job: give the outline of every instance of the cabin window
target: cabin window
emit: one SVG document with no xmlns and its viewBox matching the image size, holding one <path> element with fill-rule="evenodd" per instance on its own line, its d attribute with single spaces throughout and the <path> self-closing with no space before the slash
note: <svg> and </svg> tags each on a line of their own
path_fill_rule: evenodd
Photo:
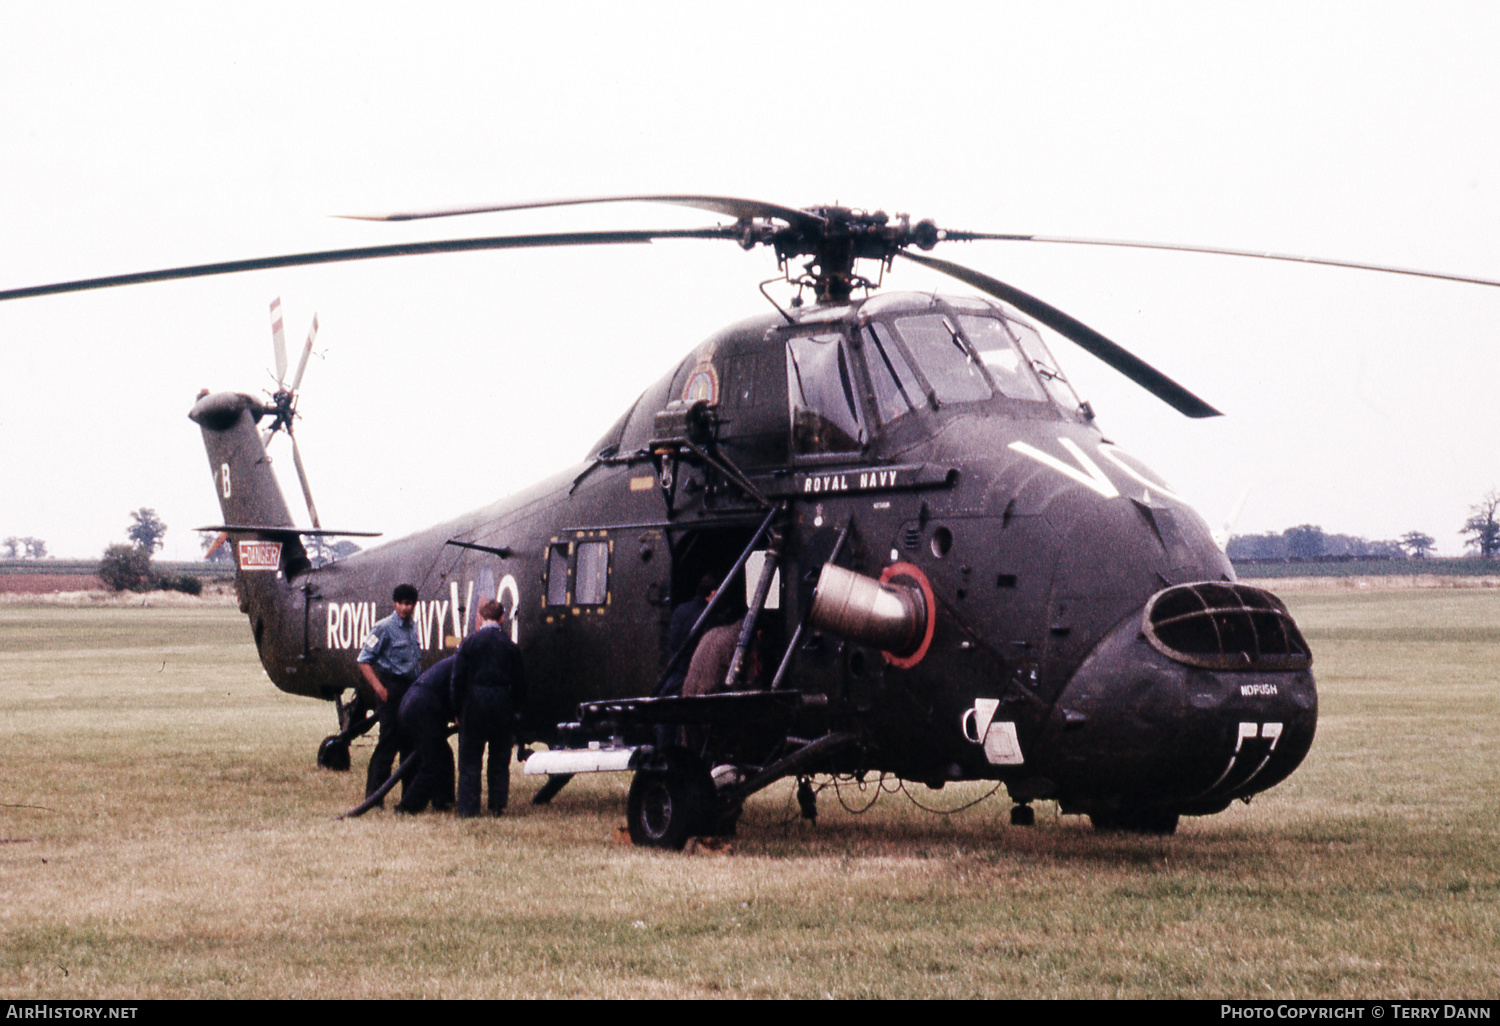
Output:
<svg viewBox="0 0 1500 1026">
<path fill-rule="evenodd" d="M 920 383 L 884 324 L 869 325 L 867 333 L 870 343 L 865 350 L 866 362 L 881 423 L 888 423 L 916 408 L 926 398 Z"/>
<path fill-rule="evenodd" d="M 575 581 L 575 603 L 581 605 L 603 605 L 607 600 L 608 584 L 609 543 L 605 541 L 580 542 L 577 546 Z"/>
<path fill-rule="evenodd" d="M 1071 412 L 1079 409 L 1080 401 L 1072 389 L 1035 328 L 1025 323 L 1010 321 L 1011 326 L 1022 349 L 1041 378 L 1046 389 L 1054 401 L 1064 409 Z"/>
<path fill-rule="evenodd" d="M 849 452 L 861 450 L 868 439 L 865 425 L 856 397 L 850 362 L 841 334 L 826 333 L 793 337 L 787 341 L 787 373 L 793 449 L 798 454 Z"/>
<path fill-rule="evenodd" d="M 569 544 L 555 544 L 549 547 L 547 566 L 547 579 L 546 598 L 548 606 L 560 606 L 568 604 L 568 594 Z"/>
<path fill-rule="evenodd" d="M 990 317 L 980 317 L 960 314 L 958 318 L 961 328 L 979 355 L 996 386 L 1007 398 L 1044 401 L 1046 397 L 1036 379 L 1029 370 L 1025 359 L 1000 320 Z"/>
<path fill-rule="evenodd" d="M 916 361 L 921 372 L 930 384 L 939 403 L 951 403 L 977 401 L 991 398 L 992 392 L 977 361 L 946 318 L 936 313 L 896 319 L 895 326 L 898 334 Z"/>
</svg>

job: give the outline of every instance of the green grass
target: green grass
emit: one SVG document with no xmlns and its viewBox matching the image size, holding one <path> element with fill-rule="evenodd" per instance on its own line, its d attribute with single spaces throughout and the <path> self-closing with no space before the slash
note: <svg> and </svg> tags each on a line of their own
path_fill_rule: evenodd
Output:
<svg viewBox="0 0 1500 1026">
<path fill-rule="evenodd" d="M 323 773 L 312 764 L 316 742 L 333 728 L 331 706 L 277 693 L 260 671 L 244 620 L 231 609 L 0 607 L 0 973 L 0 988 L 9 998 L 623 996 L 846 997 L 1490 997 L 1500 996 L 1500 688 L 1500 591 L 1311 592 L 1287 596 L 1314 649 L 1322 706 L 1317 742 L 1293 778 L 1252 804 L 1185 823 L 1173 839 L 1101 835 L 1043 803 L 1035 829 L 1010 828 L 1003 793 L 962 814 L 939 818 L 888 792 L 864 815 L 851 815 L 825 790 L 817 827 L 798 822 L 787 784 L 752 800 L 731 857 L 692 857 L 615 844 L 628 780 L 615 774 L 578 779 L 544 810 L 525 803 L 536 782 L 515 775 L 513 817 L 461 822 L 448 816 L 332 818 L 358 800 L 368 744 L 356 748 L 354 774 Z M 912 788 L 925 804 L 953 808 L 985 789 L 951 786 L 940 793 Z M 856 809 L 875 794 L 845 791 Z"/>
</svg>

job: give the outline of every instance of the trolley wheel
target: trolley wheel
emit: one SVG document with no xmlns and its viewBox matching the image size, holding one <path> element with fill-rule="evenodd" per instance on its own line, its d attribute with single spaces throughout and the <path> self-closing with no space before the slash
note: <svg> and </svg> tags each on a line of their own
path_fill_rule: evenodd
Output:
<svg viewBox="0 0 1500 1026">
<path fill-rule="evenodd" d="M 632 842 L 638 846 L 680 850 L 690 836 L 711 832 L 714 803 L 714 790 L 711 777 L 705 765 L 685 749 L 666 750 L 666 769 L 641 769 L 634 774 L 628 800 L 628 828 Z"/>
</svg>

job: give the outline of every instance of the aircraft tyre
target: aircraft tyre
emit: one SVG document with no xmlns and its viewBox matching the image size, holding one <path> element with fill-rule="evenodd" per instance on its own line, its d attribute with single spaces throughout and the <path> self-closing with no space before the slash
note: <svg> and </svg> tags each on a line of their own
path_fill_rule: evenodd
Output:
<svg viewBox="0 0 1500 1026">
<path fill-rule="evenodd" d="M 1010 821 L 1012 826 L 1035 826 L 1035 810 L 1028 804 L 1016 804 L 1010 811 Z"/>
<path fill-rule="evenodd" d="M 1096 831 L 1129 833 L 1149 835 L 1168 836 L 1174 834 L 1178 825 L 1179 815 L 1176 811 L 1158 810 L 1128 810 L 1105 813 L 1090 813 L 1090 819 Z"/>
<path fill-rule="evenodd" d="M 633 845 L 681 850 L 690 836 L 710 833 L 714 824 L 714 789 L 711 776 L 703 762 L 684 749 L 675 748 L 665 751 L 666 769 L 642 769 L 635 773 L 628 797 L 628 829 Z"/>
<path fill-rule="evenodd" d="M 317 753 L 317 763 L 320 768 L 336 771 L 348 771 L 351 765 L 349 743 L 339 735 L 330 735 L 320 743 Z"/>
</svg>

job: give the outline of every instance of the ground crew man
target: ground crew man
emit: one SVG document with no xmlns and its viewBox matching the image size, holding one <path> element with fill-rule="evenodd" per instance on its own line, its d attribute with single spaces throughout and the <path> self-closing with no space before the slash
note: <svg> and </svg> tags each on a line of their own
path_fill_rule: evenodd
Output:
<svg viewBox="0 0 1500 1026">
<path fill-rule="evenodd" d="M 482 626 L 462 642 L 456 655 L 451 684 L 452 707 L 459 723 L 459 777 L 457 793 L 458 816 L 473 817 L 479 813 L 481 765 L 486 744 L 491 748 L 487 776 L 489 812 L 499 816 L 508 802 L 509 770 L 516 712 L 525 702 L 525 683 L 520 649 L 500 627 L 505 613 L 500 603 L 490 599 L 480 607 Z"/>
<path fill-rule="evenodd" d="M 395 611 L 389 616 L 377 622 L 365 639 L 357 660 L 364 682 L 374 697 L 379 736 L 368 766 L 366 797 L 372 795 L 391 775 L 394 758 L 399 754 L 403 760 L 413 751 L 411 743 L 400 730 L 398 716 L 401 699 L 420 671 L 420 644 L 412 617 L 418 597 L 417 589 L 411 584 L 400 584 L 393 591 L 392 598 Z"/>
<path fill-rule="evenodd" d="M 705 575 L 700 581 L 693 597 L 682 603 L 673 611 L 670 621 L 666 651 L 669 657 L 687 644 L 693 628 L 708 606 L 718 586 L 713 577 Z M 694 653 L 690 648 L 677 662 L 672 671 L 666 678 L 657 694 L 664 696 L 674 696 L 680 694 Z"/>
<path fill-rule="evenodd" d="M 456 656 L 447 656 L 421 674 L 402 698 L 399 711 L 399 727 L 413 746 L 420 760 L 415 777 L 406 787 L 396 810 L 403 813 L 420 813 L 430 804 L 439 812 L 449 808 L 454 804 L 455 778 L 453 754 L 448 739 L 450 720 L 450 683 Z"/>
<path fill-rule="evenodd" d="M 725 683 L 743 626 L 743 619 L 705 632 L 694 654 L 681 690 L 683 697 L 694 697 L 725 690 Z M 753 646 L 747 657 L 748 664 L 744 688 L 757 687 L 758 666 Z"/>
</svg>

